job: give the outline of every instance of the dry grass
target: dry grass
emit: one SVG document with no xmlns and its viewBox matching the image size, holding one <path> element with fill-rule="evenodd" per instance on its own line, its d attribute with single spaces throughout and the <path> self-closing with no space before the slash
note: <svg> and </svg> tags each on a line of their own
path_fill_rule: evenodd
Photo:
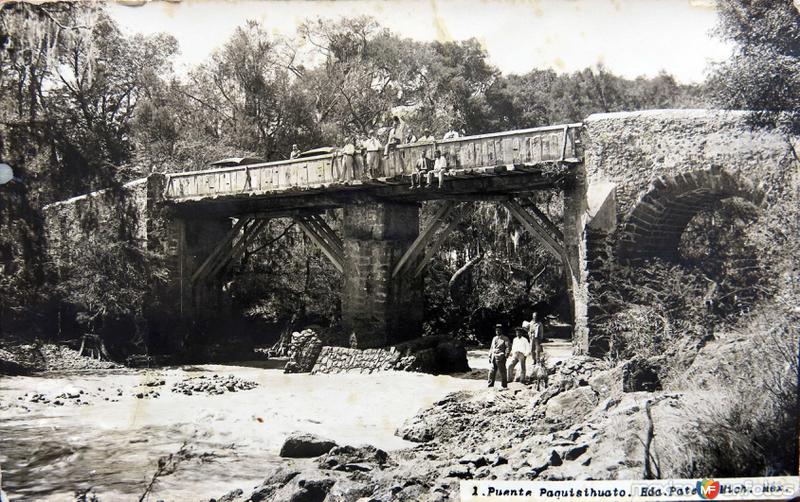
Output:
<svg viewBox="0 0 800 502">
<path fill-rule="evenodd" d="M 798 344 L 800 340 L 799 317 L 792 309 L 774 308 L 764 310 L 740 324 L 742 330 L 750 332 L 734 365 L 721 365 L 714 375 L 721 394 L 718 404 L 695 410 L 693 417 L 687 424 L 681 443 L 685 444 L 682 477 L 722 477 L 776 475 L 795 475 L 798 469 Z"/>
</svg>

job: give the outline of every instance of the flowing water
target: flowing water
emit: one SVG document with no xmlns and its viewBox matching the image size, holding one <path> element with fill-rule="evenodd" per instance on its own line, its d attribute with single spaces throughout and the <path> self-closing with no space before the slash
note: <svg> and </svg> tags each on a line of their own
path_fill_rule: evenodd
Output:
<svg viewBox="0 0 800 502">
<path fill-rule="evenodd" d="M 286 435 L 296 430 L 319 434 L 343 444 L 367 443 L 389 450 L 411 445 L 393 435 L 396 428 L 418 411 L 451 392 L 482 387 L 483 381 L 410 373 L 389 372 L 370 375 L 284 375 L 280 370 L 238 366 L 204 366 L 159 370 L 113 370 L 26 377 L 0 377 L 0 466 L 2 470 L 2 487 L 13 500 L 75 500 L 75 493 L 92 488 L 102 501 L 138 500 L 156 471 L 159 456 L 175 455 L 155 484 L 150 500 L 209 500 L 238 487 L 247 491 L 259 483 L 267 466 L 281 461 L 277 454 Z M 218 395 L 172 393 L 172 384 L 188 377 L 214 374 L 229 375 L 259 383 L 257 388 Z M 86 405 L 75 404 L 76 399 L 61 399 L 65 405 L 32 403 L 29 396 L 38 393 L 53 399 L 65 392 L 79 395 Z M 136 398 L 136 392 L 159 391 L 160 397 Z M 165 384 L 150 387 L 144 385 L 164 380 Z"/>
</svg>

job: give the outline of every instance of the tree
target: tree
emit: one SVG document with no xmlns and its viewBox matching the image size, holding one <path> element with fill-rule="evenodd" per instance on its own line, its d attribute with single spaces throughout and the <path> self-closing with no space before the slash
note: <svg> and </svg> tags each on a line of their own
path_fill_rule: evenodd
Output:
<svg viewBox="0 0 800 502">
<path fill-rule="evenodd" d="M 762 118 L 774 123 L 788 117 L 787 125 L 796 132 L 800 129 L 800 8 L 790 0 L 723 0 L 717 3 L 720 19 L 718 35 L 736 43 L 732 56 L 729 60 L 714 67 L 708 81 L 711 95 L 717 104 L 724 108 L 742 109 L 759 111 Z"/>
</svg>

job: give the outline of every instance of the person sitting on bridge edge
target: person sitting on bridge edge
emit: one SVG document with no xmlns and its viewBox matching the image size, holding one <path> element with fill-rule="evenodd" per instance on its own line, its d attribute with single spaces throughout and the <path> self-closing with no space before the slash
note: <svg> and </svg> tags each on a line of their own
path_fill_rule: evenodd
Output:
<svg viewBox="0 0 800 502">
<path fill-rule="evenodd" d="M 380 163 L 381 159 L 380 152 L 382 145 L 376 134 L 375 130 L 369 130 L 368 137 L 364 143 L 364 145 L 366 152 L 366 168 L 369 178 L 377 178 L 380 173 Z"/>
<path fill-rule="evenodd" d="M 511 349 L 511 344 L 509 340 L 503 333 L 502 328 L 502 324 L 496 324 L 495 329 L 495 335 L 491 342 L 489 350 L 489 359 L 491 366 L 488 382 L 488 387 L 493 387 L 495 382 L 495 378 L 498 371 L 500 372 L 501 380 L 501 385 L 503 389 L 507 388 L 507 382 L 506 363 L 507 357 Z"/>
<path fill-rule="evenodd" d="M 433 186 L 433 177 L 435 174 L 438 178 L 438 188 L 443 189 L 443 175 L 448 169 L 448 165 L 446 155 L 441 153 L 438 149 L 434 154 L 435 159 L 433 169 L 427 173 L 427 182 L 428 186 Z"/>
<path fill-rule="evenodd" d="M 292 149 L 290 155 L 290 159 L 294 159 L 299 157 L 301 153 L 297 144 L 292 144 Z"/>
<path fill-rule="evenodd" d="M 516 333 L 511 348 L 511 361 L 508 367 L 507 374 L 509 380 L 523 382 L 524 384 L 527 375 L 526 368 L 526 359 L 531 350 L 529 341 L 524 336 L 525 332 L 524 328 L 519 327 L 515 329 Z M 520 363 L 520 373 L 518 378 L 514 379 L 514 370 L 518 362 Z"/>
<path fill-rule="evenodd" d="M 411 188 L 414 189 L 422 186 L 424 177 L 434 168 L 434 161 L 428 158 L 428 152 L 424 150 L 415 167 L 415 171 L 411 175 Z"/>
</svg>

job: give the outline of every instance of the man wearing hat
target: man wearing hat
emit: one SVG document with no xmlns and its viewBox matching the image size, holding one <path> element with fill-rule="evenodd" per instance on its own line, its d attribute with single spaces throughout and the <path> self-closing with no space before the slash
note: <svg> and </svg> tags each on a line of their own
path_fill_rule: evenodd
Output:
<svg viewBox="0 0 800 502">
<path fill-rule="evenodd" d="M 539 364 L 543 350 L 542 346 L 543 338 L 543 326 L 537 319 L 537 313 L 533 311 L 531 321 L 524 321 L 521 326 L 528 331 L 531 348 L 531 353 L 534 365 Z"/>
<path fill-rule="evenodd" d="M 525 329 L 518 327 L 515 329 L 516 334 L 511 347 L 511 360 L 507 372 L 509 380 L 524 382 L 526 378 L 526 359 L 531 350 L 530 344 L 525 336 Z M 514 379 L 514 370 L 518 362 L 521 364 L 521 372 L 518 378 Z"/>
<path fill-rule="evenodd" d="M 488 386 L 493 387 L 495 382 L 496 372 L 500 372 L 502 388 L 507 388 L 506 360 L 511 349 L 511 344 L 509 340 L 503 333 L 502 324 L 496 324 L 495 329 L 495 335 L 491 342 L 489 352 L 489 359 L 492 366 L 489 376 Z"/>
</svg>

